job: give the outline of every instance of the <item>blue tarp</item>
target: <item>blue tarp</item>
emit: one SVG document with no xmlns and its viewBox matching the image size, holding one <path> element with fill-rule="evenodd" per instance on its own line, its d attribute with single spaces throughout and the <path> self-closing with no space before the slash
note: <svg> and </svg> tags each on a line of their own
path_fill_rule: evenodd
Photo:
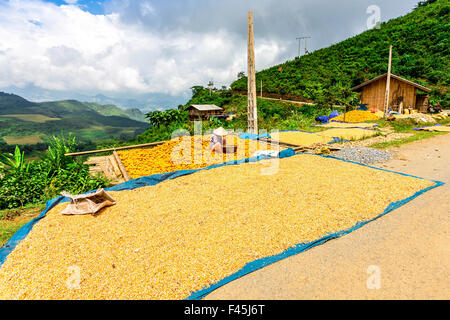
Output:
<svg viewBox="0 0 450 320">
<path fill-rule="evenodd" d="M 188 300 L 196 300 L 204 297 L 216 289 L 234 280 L 268 265 L 304 251 L 324 243 L 332 239 L 335 239 L 352 232 L 371 222 L 402 206 L 422 194 L 445 183 L 439 181 L 429 180 L 414 176 L 378 168 L 363 164 L 338 158 L 332 156 L 318 155 L 313 154 L 317 156 L 334 159 L 372 168 L 377 170 L 389 172 L 434 182 L 435 185 L 417 192 L 413 195 L 403 200 L 392 203 L 379 215 L 370 221 L 358 222 L 351 228 L 327 235 L 321 238 L 308 243 L 298 244 L 288 249 L 281 254 L 260 259 L 249 263 L 235 273 L 221 280 L 215 284 L 193 293 L 188 298 Z M 162 174 L 158 174 L 129 181 L 105 190 L 110 191 L 117 191 L 130 190 L 138 188 L 157 184 L 166 180 L 175 178 L 193 173 L 202 170 L 208 170 L 226 165 L 234 165 L 249 162 L 256 162 L 270 157 L 265 156 L 260 156 L 247 159 L 233 161 L 204 168 L 195 170 L 185 170 Z M 46 213 L 59 203 L 69 201 L 69 199 L 63 197 L 59 197 L 47 202 L 46 209 L 36 218 L 26 225 L 16 233 L 4 247 L 0 249 L 0 266 L 3 264 L 7 257 L 18 244 L 21 241 L 26 237 L 31 230 L 33 226 L 45 217 Z M 295 152 L 291 149 L 280 151 L 280 158 L 284 158 L 294 156 Z"/>
<path fill-rule="evenodd" d="M 251 140 L 265 138 L 271 138 L 271 136 L 267 133 L 259 135 L 250 133 L 243 133 L 239 135 L 240 140 L 241 139 L 244 139 Z"/>
<path fill-rule="evenodd" d="M 248 133 L 244 133 L 240 135 L 239 138 L 243 139 L 247 139 L 252 140 L 262 138 L 268 138 L 272 139 L 272 137 L 268 133 L 260 135 L 252 134 Z M 346 142 L 349 140 L 342 139 L 338 137 L 333 137 L 328 144 L 330 144 L 342 142 Z M 302 132 L 312 134 L 317 134 L 317 132 L 312 132 L 297 130 L 288 130 L 284 131 L 279 131 L 279 133 L 286 132 Z"/>
<path fill-rule="evenodd" d="M 432 126 L 424 126 L 426 127 L 414 128 L 413 130 L 419 131 L 424 129 L 427 128 L 434 127 Z M 444 125 L 438 124 L 433 125 L 436 126 L 442 126 Z"/>
<path fill-rule="evenodd" d="M 324 124 L 324 123 L 328 123 L 330 120 L 331 119 L 339 116 L 343 114 L 339 114 L 335 109 L 333 112 L 331 112 L 329 116 L 320 116 L 315 118 L 315 120 Z"/>
</svg>

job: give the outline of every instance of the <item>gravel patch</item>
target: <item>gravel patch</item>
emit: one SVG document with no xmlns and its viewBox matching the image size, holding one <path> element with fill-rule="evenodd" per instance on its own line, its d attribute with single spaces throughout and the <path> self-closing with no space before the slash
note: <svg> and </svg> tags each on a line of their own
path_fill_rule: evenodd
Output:
<svg viewBox="0 0 450 320">
<path fill-rule="evenodd" d="M 383 162 L 387 161 L 393 158 L 393 154 L 385 151 L 371 148 L 359 147 L 346 147 L 332 155 L 345 160 L 347 160 L 367 164 Z"/>
</svg>

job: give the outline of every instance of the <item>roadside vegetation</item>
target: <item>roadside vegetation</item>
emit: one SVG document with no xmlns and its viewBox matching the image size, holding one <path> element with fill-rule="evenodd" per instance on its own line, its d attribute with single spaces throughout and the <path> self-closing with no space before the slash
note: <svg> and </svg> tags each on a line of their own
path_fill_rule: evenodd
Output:
<svg viewBox="0 0 450 320">
<path fill-rule="evenodd" d="M 66 191 L 78 194 L 109 185 L 107 179 L 101 176 L 92 177 L 89 172 L 89 168 L 83 164 L 83 159 L 66 157 L 63 155 L 76 150 L 76 141 L 72 136 L 66 137 L 62 136 L 53 138 L 46 152 L 41 154 L 39 160 L 29 161 L 25 161 L 25 152 L 16 147 L 13 154 L 5 153 L 0 154 L 0 209 L 11 209 L 33 204 L 40 204 L 59 195 L 61 191 Z"/>
</svg>

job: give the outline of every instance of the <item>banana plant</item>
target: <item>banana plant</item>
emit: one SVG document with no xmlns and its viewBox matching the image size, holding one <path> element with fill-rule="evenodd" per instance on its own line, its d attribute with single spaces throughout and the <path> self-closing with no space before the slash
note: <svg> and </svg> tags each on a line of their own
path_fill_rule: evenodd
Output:
<svg viewBox="0 0 450 320">
<path fill-rule="evenodd" d="M 0 166 L 4 168 L 7 167 L 9 168 L 8 171 L 28 171 L 30 163 L 25 163 L 25 152 L 21 152 L 19 147 L 17 146 L 16 146 L 14 154 L 0 154 Z"/>
<path fill-rule="evenodd" d="M 53 136 L 49 143 L 48 150 L 44 153 L 40 153 L 41 157 L 41 160 L 45 162 L 50 172 L 58 171 L 62 168 L 65 168 L 69 164 L 73 163 L 73 159 L 65 156 L 65 154 L 75 151 L 76 147 L 76 139 L 71 134 L 66 138 L 62 132 L 60 137 Z"/>
</svg>

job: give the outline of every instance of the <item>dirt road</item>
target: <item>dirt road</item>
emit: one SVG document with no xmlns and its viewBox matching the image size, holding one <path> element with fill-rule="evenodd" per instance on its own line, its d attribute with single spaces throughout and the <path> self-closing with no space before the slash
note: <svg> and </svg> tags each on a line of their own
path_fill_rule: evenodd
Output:
<svg viewBox="0 0 450 320">
<path fill-rule="evenodd" d="M 450 134 L 416 142 L 392 150 L 396 152 L 396 158 L 378 167 L 445 182 L 444 186 L 434 189 L 420 196 L 404 206 L 348 235 L 266 267 L 225 285 L 208 295 L 205 299 L 390 299 L 450 299 Z"/>
</svg>

